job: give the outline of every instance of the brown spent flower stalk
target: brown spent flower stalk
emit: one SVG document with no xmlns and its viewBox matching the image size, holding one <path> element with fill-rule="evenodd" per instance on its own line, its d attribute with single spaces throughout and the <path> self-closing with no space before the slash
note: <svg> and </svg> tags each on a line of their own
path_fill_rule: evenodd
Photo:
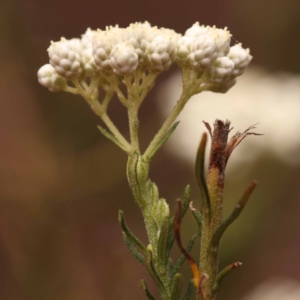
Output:
<svg viewBox="0 0 300 300">
<path fill-rule="evenodd" d="M 200 212 L 196 210 L 191 201 L 189 206 L 198 224 L 199 230 L 198 234 L 201 242 L 199 269 L 194 260 L 183 246 L 181 242 L 180 233 L 181 215 L 181 201 L 177 199 L 177 204 L 174 222 L 174 234 L 179 248 L 190 264 L 193 274 L 193 282 L 196 289 L 197 300 L 216 300 L 218 291 L 225 276 L 233 270 L 241 266 L 241 262 L 232 263 L 219 272 L 219 243 L 223 234 L 228 227 L 240 214 L 257 184 L 257 181 L 253 181 L 245 191 L 230 215 L 223 221 L 223 209 L 224 192 L 225 170 L 228 160 L 235 148 L 249 135 L 262 135 L 249 131 L 255 129 L 255 125 L 251 126 L 242 133 L 238 132 L 228 141 L 228 137 L 230 130 L 230 123 L 227 119 L 225 122 L 217 119 L 214 124 L 213 129 L 208 123 L 204 123 L 211 137 L 211 146 L 208 169 L 206 179 L 205 176 L 204 161 L 207 138 L 207 134 L 204 133 L 199 145 L 196 162 L 196 176 L 200 188 L 202 200 Z"/>
</svg>

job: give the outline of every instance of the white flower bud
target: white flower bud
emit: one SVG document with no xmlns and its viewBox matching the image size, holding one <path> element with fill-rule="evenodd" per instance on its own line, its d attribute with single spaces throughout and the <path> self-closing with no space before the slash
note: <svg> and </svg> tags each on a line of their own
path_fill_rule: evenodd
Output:
<svg viewBox="0 0 300 300">
<path fill-rule="evenodd" d="M 64 90 L 67 85 L 67 83 L 65 79 L 57 73 L 55 69 L 49 64 L 45 64 L 39 69 L 37 74 L 39 83 L 47 88 L 52 92 L 56 92 Z"/>
<path fill-rule="evenodd" d="M 168 39 L 174 43 L 176 44 L 178 40 L 183 36 L 172 29 L 165 28 L 161 28 L 159 29 L 160 33 L 159 35 L 161 35 Z"/>
<path fill-rule="evenodd" d="M 81 65 L 81 44 L 79 39 L 67 40 L 63 38 L 58 42 L 52 42 L 51 46 L 48 49 L 49 56 L 50 60 L 50 64 L 54 67 L 58 74 L 68 79 L 73 79 L 80 76 L 83 72 L 83 69 Z"/>
<path fill-rule="evenodd" d="M 244 71 L 249 64 L 252 59 L 252 57 L 249 52 L 250 52 L 249 49 L 246 49 L 242 48 L 241 44 L 237 44 L 237 45 L 231 47 L 229 52 L 228 56 L 234 63 L 235 65 L 232 76 L 233 75 L 235 77 L 242 75 Z"/>
<path fill-rule="evenodd" d="M 231 35 L 227 28 L 222 29 L 216 28 L 214 25 L 213 27 L 207 26 L 200 26 L 198 22 L 186 31 L 185 36 L 196 38 L 200 37 L 201 36 L 208 36 L 215 40 L 216 43 L 218 48 L 219 54 L 218 52 L 218 57 L 226 56 L 228 54 L 230 47 Z"/>
<path fill-rule="evenodd" d="M 100 71 L 104 73 L 108 73 L 112 72 L 112 69 L 110 63 L 110 55 L 112 50 L 119 41 L 120 39 L 115 35 L 115 31 L 113 30 L 108 30 L 106 31 L 98 31 L 98 32 L 94 34 L 92 42 L 93 44 L 93 56 L 97 67 Z"/>
<path fill-rule="evenodd" d="M 127 76 L 129 76 L 133 74 L 136 69 L 138 65 L 138 56 L 135 51 L 135 50 L 132 45 L 128 42 L 124 42 L 116 45 L 111 52 L 110 57 L 110 63 L 114 73 L 118 75 Z"/>
<path fill-rule="evenodd" d="M 196 23 L 192 25 L 193 26 L 186 30 L 185 35 L 191 37 L 196 38 L 202 35 L 206 35 L 208 32 L 210 27 L 200 26 L 198 21 Z"/>
<path fill-rule="evenodd" d="M 81 35 L 81 40 L 82 48 L 84 49 L 88 48 L 92 48 L 92 42 L 94 34 L 97 33 L 95 30 L 90 30 L 92 29 L 88 28 L 85 33 Z"/>
<path fill-rule="evenodd" d="M 124 41 L 128 41 L 134 48 L 136 53 L 137 53 L 139 62 L 139 65 L 144 66 L 148 63 L 147 48 L 149 36 L 150 35 L 151 27 L 149 23 L 145 22 L 146 23 L 138 23 L 130 24 L 130 26 L 125 29 L 124 37 Z"/>
<path fill-rule="evenodd" d="M 97 31 L 91 30 L 89 27 L 86 32 L 81 36 L 82 54 L 81 56 L 82 60 L 82 64 L 85 71 L 85 74 L 91 77 L 97 76 L 98 70 L 95 63 L 93 55 L 93 47 L 92 43 L 93 37 L 96 32 Z"/>
<path fill-rule="evenodd" d="M 95 63 L 95 61 L 93 55 L 93 49 L 91 48 L 87 48 L 82 50 L 82 64 L 86 75 L 92 77 L 96 76 L 98 73 L 99 72 Z"/>
<path fill-rule="evenodd" d="M 218 48 L 216 43 L 212 38 L 208 36 L 203 35 L 196 38 L 194 42 L 192 47 L 192 51 L 189 58 L 192 65 L 195 69 L 200 70 L 201 70 L 210 66 L 215 59 L 217 58 L 218 54 Z"/>
<path fill-rule="evenodd" d="M 218 57 L 222 57 L 227 55 L 228 54 L 230 49 L 231 35 L 227 28 L 223 29 L 219 29 L 214 27 L 212 29 L 211 27 L 210 33 L 214 38 L 215 40 L 219 50 Z"/>
<path fill-rule="evenodd" d="M 195 39 L 193 37 L 187 36 L 182 36 L 177 42 L 177 50 L 176 57 L 178 62 L 184 62 L 188 60 L 189 60 L 189 55 L 191 54 L 191 50 Z"/>
<path fill-rule="evenodd" d="M 172 41 L 163 36 L 156 36 L 153 40 L 148 46 L 148 50 L 149 60 L 151 65 L 151 69 L 154 71 L 160 72 L 168 69 L 171 65 L 175 57 L 176 50 L 175 43 Z"/>
<path fill-rule="evenodd" d="M 221 57 L 216 60 L 213 64 L 210 69 L 210 74 L 211 78 L 210 79 L 212 82 L 219 83 L 228 81 L 231 78 L 233 70 L 235 65 L 232 60 L 231 60 L 227 57 Z"/>
</svg>

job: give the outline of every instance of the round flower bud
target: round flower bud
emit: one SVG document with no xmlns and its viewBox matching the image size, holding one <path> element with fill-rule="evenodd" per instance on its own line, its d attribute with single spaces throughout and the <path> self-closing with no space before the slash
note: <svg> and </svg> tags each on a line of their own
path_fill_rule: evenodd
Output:
<svg viewBox="0 0 300 300">
<path fill-rule="evenodd" d="M 129 76 L 133 74 L 136 69 L 138 65 L 138 56 L 135 51 L 135 50 L 132 45 L 128 42 L 124 42 L 116 45 L 112 50 L 110 56 L 110 63 L 114 73 L 118 75 L 125 76 Z"/>
<path fill-rule="evenodd" d="M 159 35 L 163 36 L 171 41 L 176 44 L 178 40 L 183 36 L 172 29 L 165 28 L 161 28 L 159 29 L 160 33 Z"/>
<path fill-rule="evenodd" d="M 119 41 L 119 40 L 113 31 L 108 30 L 106 31 L 99 31 L 95 34 L 94 34 L 92 42 L 93 46 L 93 55 L 95 63 L 98 69 L 99 70 L 104 73 L 111 73 L 112 69 L 110 63 L 110 56 L 111 52 L 114 47 Z"/>
<path fill-rule="evenodd" d="M 156 36 L 148 46 L 148 55 L 151 66 L 152 71 L 160 72 L 168 69 L 171 65 L 175 57 L 176 50 L 175 45 L 175 43 L 162 36 Z"/>
<path fill-rule="evenodd" d="M 193 37 L 187 36 L 182 36 L 177 42 L 177 48 L 176 57 L 178 62 L 184 62 L 188 60 L 189 62 L 189 55 L 191 54 L 191 50 L 195 39 Z"/>
<path fill-rule="evenodd" d="M 222 57 L 227 55 L 229 53 L 230 49 L 231 35 L 227 28 L 223 29 L 220 29 L 213 27 L 210 32 L 213 36 L 215 39 L 217 46 L 219 50 L 218 57 Z"/>
<path fill-rule="evenodd" d="M 65 78 L 64 78 L 58 74 L 54 68 L 49 64 L 46 64 L 39 69 L 37 74 L 39 83 L 47 88 L 52 92 L 56 92 L 64 90 L 67 85 Z"/>
<path fill-rule="evenodd" d="M 68 79 L 73 79 L 80 76 L 83 72 L 83 69 L 81 65 L 81 45 L 80 40 L 77 39 L 67 40 L 63 38 L 58 42 L 52 42 L 50 47 L 48 49 L 49 56 L 50 60 L 50 64 L 54 67 L 58 74 Z"/>
<path fill-rule="evenodd" d="M 234 63 L 235 65 L 232 76 L 233 75 L 235 77 L 242 75 L 244 71 L 249 64 L 252 59 L 252 57 L 249 52 L 250 52 L 249 49 L 246 49 L 242 48 L 241 44 L 237 44 L 237 45 L 231 47 L 229 52 L 228 56 Z"/>
<path fill-rule="evenodd" d="M 231 60 L 227 57 L 221 57 L 216 60 L 213 64 L 210 69 L 210 81 L 212 82 L 219 83 L 228 81 L 231 77 L 235 66 L 232 60 Z"/>
<path fill-rule="evenodd" d="M 217 58 L 218 54 L 218 48 L 216 43 L 212 38 L 208 36 L 203 35 L 196 38 L 194 42 L 191 50 L 192 50 L 189 58 L 192 65 L 196 70 L 201 70 L 210 66 L 215 59 Z"/>
<path fill-rule="evenodd" d="M 82 52 L 81 59 L 82 57 L 82 64 L 86 75 L 93 77 L 98 73 L 98 70 L 95 63 L 93 55 L 93 47 L 92 43 L 93 37 L 96 32 L 97 31 L 91 30 L 89 27 L 86 32 L 83 34 L 81 38 Z"/>
<path fill-rule="evenodd" d="M 96 32 L 95 30 L 90 30 L 92 29 L 88 28 L 85 33 L 81 35 L 81 40 L 82 48 L 84 49 L 88 48 L 92 48 L 92 43 L 93 37 Z"/>
<path fill-rule="evenodd" d="M 200 27 L 199 22 L 197 22 L 190 27 L 190 28 L 186 30 L 185 35 L 191 37 L 196 38 L 202 35 L 204 35 L 208 33 L 210 27 L 201 26 Z"/>
<path fill-rule="evenodd" d="M 92 77 L 96 76 L 98 73 L 99 72 L 95 63 L 95 61 L 93 55 L 93 49 L 91 48 L 87 48 L 82 50 L 82 64 L 86 75 Z"/>
<path fill-rule="evenodd" d="M 138 56 L 139 64 L 139 65 L 144 66 L 148 64 L 147 48 L 149 36 L 148 36 L 151 29 L 151 27 L 149 23 L 145 22 L 146 23 L 138 23 L 130 24 L 130 26 L 126 28 L 124 35 L 124 41 L 128 41 L 133 47 Z"/>
</svg>

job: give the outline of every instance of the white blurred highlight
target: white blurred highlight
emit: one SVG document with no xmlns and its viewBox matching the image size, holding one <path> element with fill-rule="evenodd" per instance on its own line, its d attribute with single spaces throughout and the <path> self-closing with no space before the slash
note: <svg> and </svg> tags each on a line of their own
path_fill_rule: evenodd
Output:
<svg viewBox="0 0 300 300">
<path fill-rule="evenodd" d="M 168 142 L 167 147 L 180 156 L 194 163 L 196 151 L 201 135 L 206 129 L 203 124 L 203 120 L 212 124 L 215 119 L 229 119 L 233 127 L 232 134 L 238 131 L 243 131 L 253 124 L 259 123 L 255 132 L 265 134 L 261 136 L 249 136 L 237 147 L 230 160 L 229 165 L 241 162 L 251 162 L 263 152 L 271 153 L 290 163 L 300 163 L 300 76 L 283 73 L 269 73 L 261 68 L 253 67 L 248 69 L 242 77 L 238 78 L 236 85 L 225 94 L 220 94 L 205 92 L 192 97 L 179 117 L 180 124 Z M 171 111 L 180 95 L 182 89 L 181 74 L 177 73 L 162 84 L 158 95 L 160 110 L 165 118 Z"/>
<path fill-rule="evenodd" d="M 245 297 L 241 299 L 243 300 L 300 300 L 300 285 L 297 281 L 289 279 L 272 279 L 266 282 L 265 282 L 258 286 L 251 292 Z"/>
</svg>

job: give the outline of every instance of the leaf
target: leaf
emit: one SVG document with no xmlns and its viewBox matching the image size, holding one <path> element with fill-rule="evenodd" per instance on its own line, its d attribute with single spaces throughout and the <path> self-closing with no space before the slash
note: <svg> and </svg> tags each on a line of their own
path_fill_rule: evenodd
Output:
<svg viewBox="0 0 300 300">
<path fill-rule="evenodd" d="M 121 210 L 119 210 L 119 222 L 123 231 L 134 244 L 139 247 L 142 251 L 146 251 L 146 248 L 142 243 L 130 230 L 127 226 L 126 222 L 125 221 L 124 212 Z"/>
<path fill-rule="evenodd" d="M 216 247 L 219 243 L 222 236 L 225 231 L 237 218 L 247 203 L 251 195 L 257 184 L 257 181 L 253 181 L 244 192 L 241 198 L 231 214 L 226 220 L 224 220 L 214 233 L 210 242 L 210 246 L 208 247 L 212 248 Z"/>
<path fill-rule="evenodd" d="M 126 244 L 128 248 L 130 251 L 139 262 L 144 265 L 145 264 L 144 257 L 137 249 L 130 239 L 126 234 L 126 233 L 123 232 L 123 236 Z"/>
<path fill-rule="evenodd" d="M 158 150 L 162 147 L 169 138 L 171 135 L 175 130 L 179 124 L 180 122 L 178 121 L 176 122 L 175 122 L 166 134 L 158 144 L 153 150 L 151 154 L 150 152 L 149 159 L 150 159 L 155 155 Z"/>
<path fill-rule="evenodd" d="M 140 288 L 144 291 L 146 295 L 149 300 L 157 300 L 150 292 L 148 289 L 148 287 L 146 281 L 142 279 L 140 282 Z"/>
<path fill-rule="evenodd" d="M 101 133 L 107 138 L 113 142 L 123 150 L 126 152 L 127 152 L 127 151 L 124 146 L 120 143 L 118 139 L 102 127 L 101 126 L 97 126 Z"/>
<path fill-rule="evenodd" d="M 167 246 L 169 231 L 169 218 L 166 217 L 160 229 L 160 232 L 158 240 L 157 263 L 159 269 L 164 270 L 167 268 L 168 260 L 169 253 L 168 252 Z"/>
<path fill-rule="evenodd" d="M 147 248 L 145 254 L 145 265 L 147 270 L 149 274 L 153 280 L 159 291 L 161 295 L 165 293 L 165 290 L 164 285 L 160 277 L 157 272 L 153 263 L 152 257 L 152 253 L 151 249 Z"/>
<path fill-rule="evenodd" d="M 190 185 L 187 185 L 184 192 L 184 195 L 182 203 L 181 213 L 180 217 L 181 219 L 181 221 L 184 216 L 188 208 L 191 201 L 191 189 Z"/>
<path fill-rule="evenodd" d="M 193 202 L 190 202 L 190 209 L 197 223 L 198 227 L 198 237 L 201 237 L 202 231 L 202 218 L 201 214 L 198 210 L 193 207 Z"/>
<path fill-rule="evenodd" d="M 219 291 L 222 282 L 226 275 L 232 271 L 233 270 L 241 266 L 243 264 L 240 262 L 236 262 L 226 267 L 222 270 L 219 272 L 217 276 L 213 287 L 213 291 L 215 292 Z"/>
<path fill-rule="evenodd" d="M 204 169 L 205 161 L 205 150 L 207 142 L 207 135 L 205 132 L 202 136 L 198 149 L 196 159 L 195 169 L 195 173 L 199 188 L 200 188 L 201 196 L 204 202 L 206 207 L 207 207 L 209 216 L 210 216 L 211 212 L 211 207 L 210 198 L 206 182 L 205 175 L 205 167 Z"/>
<path fill-rule="evenodd" d="M 182 289 L 183 279 L 181 274 L 177 273 L 178 274 L 175 274 L 174 280 L 172 288 L 171 300 L 178 300 L 180 296 L 181 291 Z"/>
<path fill-rule="evenodd" d="M 182 300 L 189 300 L 193 290 L 194 284 L 193 285 L 193 280 L 190 280 L 190 281 L 185 294 Z"/>
</svg>

